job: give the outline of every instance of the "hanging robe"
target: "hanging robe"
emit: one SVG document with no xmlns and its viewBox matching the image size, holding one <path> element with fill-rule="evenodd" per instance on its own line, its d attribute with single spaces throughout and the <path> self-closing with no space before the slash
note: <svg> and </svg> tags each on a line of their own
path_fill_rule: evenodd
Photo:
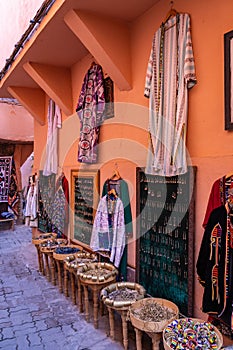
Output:
<svg viewBox="0 0 233 350">
<path fill-rule="evenodd" d="M 104 119 L 105 100 L 104 91 L 104 82 L 102 69 L 100 65 L 94 64 L 88 71 L 84 79 L 76 110 L 80 121 L 80 135 L 78 147 L 78 161 L 84 163 L 88 163 L 92 164 L 97 162 L 97 149 L 99 134 L 100 126 Z"/>
<path fill-rule="evenodd" d="M 62 125 L 61 116 L 61 111 L 59 107 L 55 103 L 51 98 L 49 101 L 47 118 L 48 122 L 47 140 L 46 149 L 46 157 L 44 166 L 43 173 L 44 176 L 48 176 L 52 174 L 57 174 L 58 166 L 58 129 L 60 129 Z"/>
<path fill-rule="evenodd" d="M 179 175 L 187 172 L 186 132 L 187 126 L 188 98 L 188 90 L 196 84 L 196 80 L 190 28 L 190 16 L 187 14 L 178 14 L 177 16 L 170 19 L 158 29 L 154 35 L 147 71 L 144 96 L 149 98 L 149 123 L 150 145 L 147 162 L 146 173 L 153 175 L 172 176 Z"/>
</svg>

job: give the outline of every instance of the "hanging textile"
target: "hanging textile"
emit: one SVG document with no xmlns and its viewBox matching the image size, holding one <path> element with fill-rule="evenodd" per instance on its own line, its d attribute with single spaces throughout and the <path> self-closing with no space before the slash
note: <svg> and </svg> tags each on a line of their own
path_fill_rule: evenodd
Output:
<svg viewBox="0 0 233 350">
<path fill-rule="evenodd" d="M 64 175 L 63 174 L 57 179 L 56 188 L 56 189 L 52 206 L 52 213 L 51 217 L 52 227 L 52 232 L 56 232 L 58 236 L 58 238 L 64 237 L 65 232 L 67 237 L 68 216 L 67 207 L 68 207 L 67 198 L 68 182 Z"/>
<path fill-rule="evenodd" d="M 130 200 L 128 186 L 127 182 L 121 178 L 115 180 L 113 179 L 107 179 L 104 184 L 103 187 L 102 193 L 102 197 L 112 190 L 113 189 L 114 189 L 121 200 L 123 204 L 124 210 L 125 231 L 126 235 L 126 242 L 124 252 L 123 252 L 119 268 L 119 279 L 122 280 L 126 281 L 127 279 L 127 257 L 128 253 L 127 236 L 132 235 L 133 231 L 132 220 L 132 216 Z"/>
<path fill-rule="evenodd" d="M 35 176 L 31 176 L 30 179 L 30 183 L 26 198 L 25 215 L 25 225 L 27 226 L 34 227 L 38 227 L 38 180 Z"/>
<path fill-rule="evenodd" d="M 38 229 L 43 232 L 52 232 L 52 223 L 51 219 L 52 215 L 52 206 L 54 198 L 55 190 L 55 185 L 56 175 L 54 174 L 49 175 L 51 176 L 44 176 L 42 172 L 43 171 L 40 171 L 39 176 L 39 182 L 38 197 L 39 205 L 38 212 L 39 210 L 38 225 Z"/>
<path fill-rule="evenodd" d="M 124 250 L 125 244 L 125 232 L 124 211 L 123 204 L 119 197 L 112 198 L 106 195 L 100 199 L 94 221 L 91 239 L 90 246 L 93 251 L 110 251 L 110 261 L 118 268 L 120 264 L 121 258 Z"/>
<path fill-rule="evenodd" d="M 0 159 L 0 202 L 8 202 L 8 196 L 11 177 L 11 176 L 12 156 L 1 156 Z"/>
<path fill-rule="evenodd" d="M 48 176 L 52 174 L 57 174 L 58 164 L 58 129 L 61 128 L 62 124 L 61 117 L 61 111 L 60 109 L 55 103 L 52 99 L 49 100 L 47 117 L 48 123 L 47 139 L 46 150 L 46 156 L 43 173 L 44 176 Z"/>
<path fill-rule="evenodd" d="M 80 135 L 78 147 L 78 161 L 84 163 L 97 163 L 97 147 L 99 135 L 100 126 L 105 118 L 103 113 L 105 108 L 104 83 L 103 74 L 101 66 L 97 64 L 92 64 L 92 65 L 85 76 L 82 87 L 77 106 L 76 111 L 80 120 Z"/>
<path fill-rule="evenodd" d="M 65 225 L 63 233 L 65 237 L 68 237 L 69 218 L 69 184 L 67 178 L 62 173 L 62 186 L 65 197 Z"/>
<path fill-rule="evenodd" d="M 202 307 L 202 311 L 208 313 L 212 316 L 218 317 L 230 327 L 233 332 L 233 326 L 231 323 L 232 316 L 233 288 L 233 227 L 232 216 L 228 215 L 230 214 L 228 205 L 226 204 L 214 209 L 211 213 L 208 220 L 203 237 L 196 266 L 199 281 L 204 288 Z"/>
<path fill-rule="evenodd" d="M 187 91 L 196 84 L 196 80 L 190 28 L 190 16 L 187 14 L 178 14 L 174 17 L 170 18 L 167 22 L 163 23 L 154 35 L 152 45 L 147 71 L 144 95 L 149 98 L 149 123 L 150 145 L 147 161 L 146 173 L 153 175 L 170 176 L 180 175 L 187 172 L 186 137 L 188 102 L 188 95 Z"/>
<path fill-rule="evenodd" d="M 226 203 L 228 199 L 228 193 L 229 189 L 233 183 L 233 175 L 231 176 L 224 175 L 224 176 L 218 179 L 213 183 L 209 197 L 205 215 L 203 223 L 203 227 L 205 228 L 207 224 L 210 214 L 214 209 Z"/>
<path fill-rule="evenodd" d="M 14 159 L 12 158 L 11 174 L 10 178 L 10 182 L 8 196 L 8 204 L 11 209 L 14 213 L 14 214 L 18 216 L 19 214 L 18 204 L 19 200 L 18 185 L 17 177 L 16 173 L 16 169 Z"/>
</svg>

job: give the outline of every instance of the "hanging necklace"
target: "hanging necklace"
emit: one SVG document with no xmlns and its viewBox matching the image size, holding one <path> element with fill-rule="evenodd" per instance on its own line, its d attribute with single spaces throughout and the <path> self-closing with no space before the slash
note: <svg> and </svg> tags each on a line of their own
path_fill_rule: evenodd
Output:
<svg viewBox="0 0 233 350">
<path fill-rule="evenodd" d="M 108 195 L 107 198 L 107 202 L 108 214 L 114 214 L 115 210 L 117 197 L 113 197 L 115 196 Z"/>
</svg>

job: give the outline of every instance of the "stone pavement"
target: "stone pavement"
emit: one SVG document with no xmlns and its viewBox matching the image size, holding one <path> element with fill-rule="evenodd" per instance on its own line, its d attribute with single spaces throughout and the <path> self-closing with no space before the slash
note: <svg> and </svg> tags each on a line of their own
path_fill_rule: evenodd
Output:
<svg viewBox="0 0 233 350">
<path fill-rule="evenodd" d="M 120 316 L 115 313 L 115 325 L 116 341 L 112 341 L 107 334 L 109 332 L 108 315 L 100 316 L 99 325 L 99 329 L 95 329 L 92 322 L 86 323 L 84 315 L 79 313 L 78 306 L 72 304 L 71 298 L 66 298 L 64 294 L 60 293 L 57 286 L 53 286 L 38 270 L 38 263 L 36 249 L 31 242 L 31 229 L 25 226 L 20 226 L 16 225 L 14 231 L 0 231 L 0 349 L 9 350 L 101 350 L 109 349 L 114 350 L 123 350 Z M 135 334 L 131 324 L 129 322 L 129 350 L 136 350 L 135 339 Z M 143 334 L 143 339 L 142 350 L 152 350 L 151 340 L 147 335 Z M 233 350 L 232 340 L 227 345 L 232 345 L 224 349 Z"/>
<path fill-rule="evenodd" d="M 120 320 L 118 323 L 117 341 L 112 341 L 107 335 L 109 328 L 107 315 L 101 317 L 99 324 L 99 329 L 95 329 L 92 322 L 88 323 L 85 320 L 84 315 L 79 313 L 77 305 L 73 305 L 71 299 L 66 297 L 58 291 L 58 287 L 53 285 L 47 281 L 46 277 L 40 274 L 38 270 L 38 263 L 36 250 L 34 246 L 31 242 L 31 228 L 22 225 L 16 226 L 14 231 L 0 231 L 0 349 L 9 350 L 25 350 L 29 349 L 42 350 L 103 350 L 111 348 L 111 350 L 122 350 Z M 135 350 L 134 329 L 130 329 L 131 335 L 129 338 L 129 350 Z"/>
</svg>

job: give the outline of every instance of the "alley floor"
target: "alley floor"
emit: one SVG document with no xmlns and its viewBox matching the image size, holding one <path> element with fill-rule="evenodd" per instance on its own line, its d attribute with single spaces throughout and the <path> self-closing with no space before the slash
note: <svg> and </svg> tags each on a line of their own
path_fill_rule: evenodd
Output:
<svg viewBox="0 0 233 350">
<path fill-rule="evenodd" d="M 112 341 L 108 335 L 109 329 L 107 314 L 100 318 L 99 329 L 95 329 L 92 322 L 88 323 L 85 320 L 84 314 L 80 314 L 77 305 L 73 305 L 71 299 L 64 296 L 64 294 L 60 293 L 57 286 L 53 286 L 38 270 L 38 263 L 36 250 L 34 246 L 31 242 L 31 229 L 25 226 L 20 226 L 16 225 L 14 231 L 0 231 L 0 349 L 9 350 L 25 350 L 29 349 L 42 350 L 103 350 L 107 349 L 116 350 L 124 349 L 121 342 L 120 322 L 117 323 L 116 341 Z M 129 349 L 135 350 L 134 330 L 129 328 Z"/>
<path fill-rule="evenodd" d="M 73 304 L 70 298 L 59 292 L 58 286 L 54 286 L 39 272 L 37 255 L 35 246 L 31 243 L 32 233 L 29 227 L 22 225 L 16 225 L 14 231 L 10 230 L 0 231 L 0 349 L 9 350 L 25 350 L 29 349 L 42 350 L 103 350 L 107 349 L 116 350 L 120 350 L 124 349 L 122 343 L 122 336 L 120 316 L 116 313 L 115 318 L 115 330 L 116 340 L 113 342 L 109 336 L 109 324 L 107 312 L 99 318 L 99 329 L 94 329 L 92 316 L 90 323 L 86 323 L 84 314 L 80 314 L 78 306 Z M 128 350 L 136 350 L 135 332 L 129 321 L 128 328 L 129 345 Z M 145 333 L 143 337 L 142 350 L 152 350 L 151 340 Z M 233 349 L 231 341 L 224 345 L 231 345 L 225 349 Z"/>
</svg>

